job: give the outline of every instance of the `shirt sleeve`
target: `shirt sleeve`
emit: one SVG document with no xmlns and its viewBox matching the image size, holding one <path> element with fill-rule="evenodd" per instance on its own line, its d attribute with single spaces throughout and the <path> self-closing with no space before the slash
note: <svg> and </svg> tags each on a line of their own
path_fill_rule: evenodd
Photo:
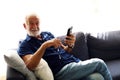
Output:
<svg viewBox="0 0 120 80">
<path fill-rule="evenodd" d="M 29 44 L 30 43 L 28 43 L 25 41 L 23 41 L 19 46 L 18 50 L 17 51 L 19 55 L 19 56 L 23 56 L 27 54 L 33 54 L 34 53 Z"/>
</svg>

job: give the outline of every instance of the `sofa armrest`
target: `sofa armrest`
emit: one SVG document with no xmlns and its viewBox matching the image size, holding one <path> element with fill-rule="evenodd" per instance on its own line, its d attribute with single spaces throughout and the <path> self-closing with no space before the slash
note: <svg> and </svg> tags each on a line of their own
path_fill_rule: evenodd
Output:
<svg viewBox="0 0 120 80">
<path fill-rule="evenodd" d="M 24 75 L 21 73 L 12 68 L 8 66 L 7 67 L 7 73 L 6 80 L 26 80 Z"/>
</svg>

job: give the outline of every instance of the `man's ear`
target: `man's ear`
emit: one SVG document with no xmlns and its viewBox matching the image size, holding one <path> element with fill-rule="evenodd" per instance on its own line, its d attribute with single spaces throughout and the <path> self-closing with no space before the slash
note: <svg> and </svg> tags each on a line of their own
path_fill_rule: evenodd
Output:
<svg viewBox="0 0 120 80">
<path fill-rule="evenodd" d="M 26 24 L 24 23 L 23 25 L 26 30 Z"/>
</svg>

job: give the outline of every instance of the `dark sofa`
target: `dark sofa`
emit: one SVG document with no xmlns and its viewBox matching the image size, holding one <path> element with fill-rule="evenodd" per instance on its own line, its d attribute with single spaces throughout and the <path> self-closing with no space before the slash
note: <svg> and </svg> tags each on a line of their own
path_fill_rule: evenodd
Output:
<svg viewBox="0 0 120 80">
<path fill-rule="evenodd" d="M 120 80 L 120 69 L 119 71 L 120 65 L 120 31 L 109 31 L 111 32 L 107 32 L 97 33 L 93 35 L 94 34 L 88 33 L 78 32 L 74 33 L 76 37 L 76 40 L 75 45 L 72 51 L 72 52 L 74 55 L 82 60 L 84 60 L 92 58 L 99 58 L 103 59 L 106 63 L 110 71 L 113 78 L 113 80 Z M 8 66 L 7 67 L 7 80 L 26 80 L 24 76 L 19 72 L 12 68 Z M 63 36 L 59 36 L 59 38 L 63 41 L 65 37 L 64 34 Z"/>
</svg>

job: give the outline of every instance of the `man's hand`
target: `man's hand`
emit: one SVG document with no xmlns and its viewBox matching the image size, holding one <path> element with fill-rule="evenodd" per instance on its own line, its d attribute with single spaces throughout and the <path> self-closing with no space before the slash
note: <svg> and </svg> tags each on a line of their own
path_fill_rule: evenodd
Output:
<svg viewBox="0 0 120 80">
<path fill-rule="evenodd" d="M 67 46 L 72 48 L 73 47 L 76 40 L 75 36 L 72 34 L 68 35 L 70 36 L 66 36 L 65 43 L 67 45 L 69 45 Z"/>
<path fill-rule="evenodd" d="M 57 48 L 61 46 L 62 44 L 60 40 L 60 39 L 55 38 L 50 40 L 49 40 L 45 42 L 47 44 L 47 48 L 48 47 L 54 46 L 52 47 Z"/>
</svg>

